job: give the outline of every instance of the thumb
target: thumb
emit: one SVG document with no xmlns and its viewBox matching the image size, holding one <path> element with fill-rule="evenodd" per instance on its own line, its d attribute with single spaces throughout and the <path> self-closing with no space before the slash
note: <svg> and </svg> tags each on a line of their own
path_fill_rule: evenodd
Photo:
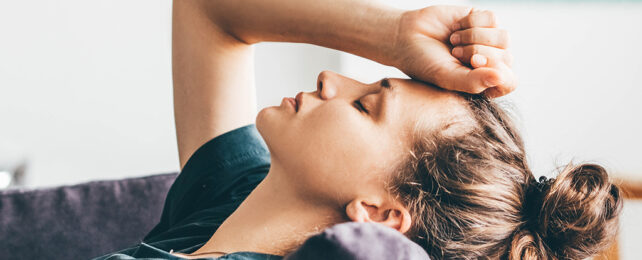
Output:
<svg viewBox="0 0 642 260">
<path fill-rule="evenodd" d="M 518 81 L 515 75 L 510 68 L 503 63 L 500 63 L 493 67 L 497 76 L 498 77 L 495 85 L 486 89 L 483 94 L 490 98 L 495 98 L 503 96 L 511 92 L 517 87 Z"/>
<path fill-rule="evenodd" d="M 444 73 L 435 83 L 439 86 L 445 89 L 473 94 L 479 94 L 488 88 L 486 77 L 494 77 L 492 69 L 484 67 L 473 70 L 468 67 L 458 64 L 452 64 L 450 69 L 446 69 L 442 70 Z"/>
<path fill-rule="evenodd" d="M 482 67 L 474 69 L 458 64 L 451 64 L 452 68 L 448 70 L 444 70 L 446 73 L 437 84 L 443 88 L 456 91 L 464 92 L 472 94 L 478 94 L 483 93 L 491 98 L 502 96 L 512 91 L 516 85 L 516 81 L 512 72 L 509 68 L 502 64 L 494 67 Z"/>
</svg>

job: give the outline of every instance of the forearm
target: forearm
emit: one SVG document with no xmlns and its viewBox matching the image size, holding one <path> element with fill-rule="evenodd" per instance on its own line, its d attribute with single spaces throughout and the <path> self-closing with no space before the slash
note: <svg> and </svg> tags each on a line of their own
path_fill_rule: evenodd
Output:
<svg viewBox="0 0 642 260">
<path fill-rule="evenodd" d="M 275 0 L 271 1 L 259 0 L 218 0 L 200 2 L 211 20 L 226 32 L 242 42 L 250 44 L 266 41 L 275 41 L 309 43 L 347 52 L 374 60 L 384 64 L 390 65 L 391 61 L 390 55 L 394 48 L 394 40 L 398 31 L 398 22 L 402 11 L 378 4 L 374 1 L 362 0 L 321 1 L 315 0 Z"/>
</svg>

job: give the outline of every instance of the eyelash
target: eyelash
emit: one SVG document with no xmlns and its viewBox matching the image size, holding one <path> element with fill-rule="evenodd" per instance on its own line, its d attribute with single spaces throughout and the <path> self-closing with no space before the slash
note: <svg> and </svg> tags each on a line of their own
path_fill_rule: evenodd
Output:
<svg viewBox="0 0 642 260">
<path fill-rule="evenodd" d="M 354 103 L 356 108 L 361 111 L 367 113 L 369 112 L 363 105 L 360 100 L 356 100 Z"/>
</svg>

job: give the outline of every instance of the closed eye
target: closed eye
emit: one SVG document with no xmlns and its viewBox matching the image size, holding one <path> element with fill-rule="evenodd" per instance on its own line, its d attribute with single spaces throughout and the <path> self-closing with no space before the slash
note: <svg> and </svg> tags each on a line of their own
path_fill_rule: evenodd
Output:
<svg viewBox="0 0 642 260">
<path fill-rule="evenodd" d="M 356 100 L 354 103 L 354 106 L 359 110 L 362 112 L 368 113 L 368 111 L 363 105 L 360 100 Z"/>
</svg>

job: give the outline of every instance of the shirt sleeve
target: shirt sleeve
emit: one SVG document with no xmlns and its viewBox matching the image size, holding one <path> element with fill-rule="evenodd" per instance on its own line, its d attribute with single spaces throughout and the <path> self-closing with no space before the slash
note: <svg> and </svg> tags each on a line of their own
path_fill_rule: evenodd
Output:
<svg viewBox="0 0 642 260">
<path fill-rule="evenodd" d="M 205 209 L 226 205 L 225 209 L 231 214 L 235 209 L 267 174 L 270 166 L 270 155 L 266 145 L 257 130 L 253 123 L 230 131 L 220 135 L 203 144 L 189 159 L 168 192 L 159 224 L 146 236 L 144 240 L 171 228 L 195 213 Z"/>
</svg>

